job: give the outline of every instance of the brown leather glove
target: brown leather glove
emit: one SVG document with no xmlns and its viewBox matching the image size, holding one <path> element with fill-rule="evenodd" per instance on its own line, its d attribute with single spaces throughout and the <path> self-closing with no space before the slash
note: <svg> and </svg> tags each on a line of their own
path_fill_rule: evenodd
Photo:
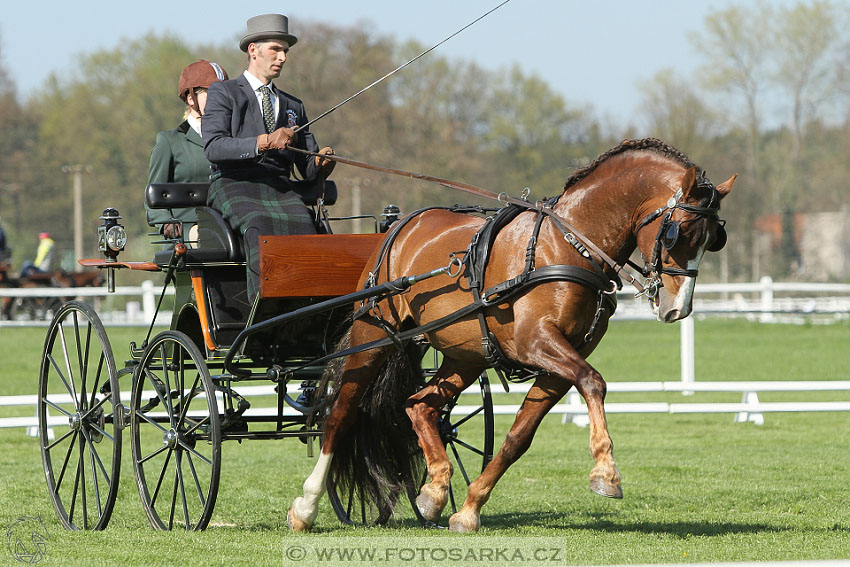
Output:
<svg viewBox="0 0 850 567">
<path fill-rule="evenodd" d="M 296 135 L 293 128 L 282 127 L 269 134 L 263 134 L 257 137 L 257 148 L 259 153 L 274 149 L 283 150 L 294 141 Z"/>
<path fill-rule="evenodd" d="M 336 165 L 336 161 L 316 156 L 315 158 L 317 167 L 319 168 L 318 173 L 321 177 L 325 178 L 329 177 Z M 324 147 L 319 152 L 319 154 L 328 155 L 333 155 L 335 151 L 330 147 Z"/>
</svg>

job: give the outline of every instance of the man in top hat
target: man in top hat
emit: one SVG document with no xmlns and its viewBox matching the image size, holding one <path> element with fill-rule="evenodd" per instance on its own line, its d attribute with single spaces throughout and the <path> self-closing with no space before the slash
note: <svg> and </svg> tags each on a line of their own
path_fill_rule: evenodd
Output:
<svg viewBox="0 0 850 567">
<path fill-rule="evenodd" d="M 213 83 L 209 88 L 202 128 L 205 155 L 215 169 L 207 203 L 221 212 L 224 218 L 243 235 L 247 263 L 248 299 L 253 300 L 259 289 L 258 236 L 272 234 L 310 234 L 316 231 L 312 215 L 293 188 L 289 177 L 296 166 L 303 179 L 327 178 L 336 163 L 331 160 L 285 150 L 290 146 L 314 152 L 318 152 L 318 145 L 308 127 L 295 133 L 297 127 L 308 122 L 303 103 L 295 97 L 277 88 L 271 81 L 279 77 L 289 50 L 298 39 L 288 31 L 288 17 L 278 14 L 265 14 L 248 19 L 246 32 L 240 42 L 240 49 L 248 54 L 248 69 L 234 79 Z M 332 154 L 332 148 L 326 147 L 319 153 Z"/>
</svg>

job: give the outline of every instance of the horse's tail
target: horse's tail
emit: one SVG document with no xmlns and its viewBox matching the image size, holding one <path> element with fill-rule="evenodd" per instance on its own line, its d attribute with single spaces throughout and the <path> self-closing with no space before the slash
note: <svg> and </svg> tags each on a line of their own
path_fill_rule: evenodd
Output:
<svg viewBox="0 0 850 567">
<path fill-rule="evenodd" d="M 404 410 L 407 398 L 416 392 L 424 382 L 421 366 L 422 351 L 420 346 L 408 342 L 403 351 L 395 348 L 365 392 L 357 410 L 357 414 L 349 429 L 337 436 L 328 478 L 328 487 L 333 486 L 339 495 L 352 495 L 374 511 L 378 524 L 388 520 L 399 497 L 404 495 L 408 487 L 416 487 L 424 474 L 424 460 L 410 421 Z M 337 393 L 343 366 L 342 359 L 336 359 L 329 366 L 324 379 L 333 381 L 334 399 Z M 350 343 L 350 328 L 340 342 L 338 350 L 347 348 Z"/>
</svg>

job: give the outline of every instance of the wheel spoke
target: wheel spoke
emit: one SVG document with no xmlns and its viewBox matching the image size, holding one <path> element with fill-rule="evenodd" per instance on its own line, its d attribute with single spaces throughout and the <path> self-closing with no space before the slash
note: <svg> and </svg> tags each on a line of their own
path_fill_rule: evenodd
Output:
<svg viewBox="0 0 850 567">
<path fill-rule="evenodd" d="M 179 483 L 180 493 L 186 529 L 189 531 L 191 524 L 189 516 L 188 506 L 182 469 L 182 453 L 178 452 L 176 457 L 177 471 L 177 476 Z"/>
<path fill-rule="evenodd" d="M 470 480 L 461 459 L 459 455 L 454 441 L 449 443 L 449 444 L 455 457 L 455 459 L 460 469 L 467 486 L 470 484 Z"/>
<path fill-rule="evenodd" d="M 114 438 L 107 432 L 98 425 L 94 423 L 90 423 L 89 425 L 110 441 L 114 443 Z"/>
<path fill-rule="evenodd" d="M 485 452 L 459 439 L 454 439 L 453 442 L 481 456 L 485 456 Z"/>
<path fill-rule="evenodd" d="M 89 408 L 81 417 L 83 420 L 90 418 L 92 413 L 96 411 L 106 403 L 110 398 L 106 397 L 101 400 L 95 405 Z"/>
<path fill-rule="evenodd" d="M 138 412 L 136 414 L 142 419 L 158 428 L 164 433 L 168 431 L 152 418 L 145 414 Z"/>
<path fill-rule="evenodd" d="M 163 376 L 165 381 L 166 391 L 165 402 L 170 422 L 171 427 L 175 428 L 175 421 L 173 404 L 171 394 L 172 389 L 170 384 L 169 373 L 167 366 L 168 366 L 164 342 L 160 347 Z M 174 348 L 179 348 L 176 344 Z"/>
<path fill-rule="evenodd" d="M 68 393 L 71 397 L 73 401 L 76 410 L 77 404 L 77 400 L 72 386 L 67 380 L 62 371 L 59 369 L 58 364 L 52 355 L 53 354 L 47 354 L 48 357 L 53 367 L 56 371 L 60 379 L 64 385 Z"/>
<path fill-rule="evenodd" d="M 151 507 L 155 504 L 158 494 L 165 476 L 170 458 L 173 452 L 170 448 L 166 456 L 165 461 L 161 470 L 160 475 L 155 488 L 154 493 L 151 498 Z"/>
<path fill-rule="evenodd" d="M 175 478 L 173 482 L 173 486 L 171 503 L 169 516 L 169 520 L 168 527 L 169 531 L 173 529 L 174 516 L 176 508 L 176 501 L 178 485 L 177 475 L 177 471 L 175 471 Z"/>
<path fill-rule="evenodd" d="M 75 474 L 75 479 L 72 493 L 71 502 L 71 506 L 69 516 L 69 520 L 72 524 L 76 505 L 77 493 L 79 487 L 80 473 L 80 469 L 82 465 L 82 461 L 78 461 Z M 82 446 L 82 440 L 81 443 Z"/>
<path fill-rule="evenodd" d="M 181 427 L 184 421 L 187 417 L 189 407 L 196 394 L 196 389 L 200 380 L 200 373 L 197 372 L 187 399 L 186 399 L 181 388 L 181 410 L 177 425 L 177 430 Z M 197 425 L 192 429 L 197 428 Z"/>
<path fill-rule="evenodd" d="M 179 446 L 194 455 L 208 464 L 212 466 L 212 461 L 203 455 L 199 453 L 193 448 L 186 444 L 182 441 L 178 440 Z"/>
<path fill-rule="evenodd" d="M 44 446 L 44 449 L 48 451 L 55 447 L 61 442 L 67 438 L 67 437 L 76 433 L 74 430 L 70 429 L 60 437 L 59 437 L 52 443 L 48 445 Z"/>
<path fill-rule="evenodd" d="M 105 361 L 105 354 L 101 349 L 97 370 L 95 376 L 95 382 L 93 386 L 90 400 L 89 405 L 94 405 L 97 393 L 103 366 L 103 364 Z"/>
<path fill-rule="evenodd" d="M 209 415 L 207 415 L 200 421 L 196 423 L 190 419 L 186 418 L 186 420 L 193 423 L 192 427 L 186 430 L 183 434 L 191 434 L 204 424 L 209 423 L 211 419 Z"/>
<path fill-rule="evenodd" d="M 160 454 L 169 448 L 165 445 L 163 445 L 156 450 L 152 453 L 142 458 L 137 461 L 139 463 L 143 463 Z"/>
<path fill-rule="evenodd" d="M 79 412 L 79 400 L 76 394 L 76 391 L 74 387 L 74 379 L 69 357 L 64 331 L 64 327 L 60 324 L 58 328 L 61 339 L 63 350 L 64 359 L 70 383 L 69 391 L 74 399 L 74 406 Z M 68 385 L 66 382 L 66 388 Z"/>
<path fill-rule="evenodd" d="M 206 501 L 203 492 L 191 455 L 192 454 L 187 453 L 186 455 L 195 485 L 202 506 L 206 506 Z"/>
<path fill-rule="evenodd" d="M 100 469 L 105 481 L 107 485 L 111 485 L 111 481 L 108 473 L 94 445 L 91 441 L 90 437 L 84 431 L 84 434 L 88 443 L 90 455 L 93 459 L 92 468 L 94 474 L 94 462 L 96 462 Z M 103 434 L 102 429 L 101 432 Z"/>
<path fill-rule="evenodd" d="M 98 517 L 102 514 L 102 509 L 99 485 L 96 468 L 96 464 L 99 465 L 106 481 L 107 485 L 109 484 L 109 478 L 99 457 L 96 452 L 89 436 L 84 430 L 83 434 L 86 439 L 89 450 L 90 464 L 93 485 Z"/>
<path fill-rule="evenodd" d="M 72 439 L 67 452 L 66 453 L 60 473 L 55 485 L 54 492 L 58 494 L 65 472 L 73 451 L 75 445 L 78 438 L 78 431 L 74 431 L 74 435 Z"/>
<path fill-rule="evenodd" d="M 79 454 L 80 462 L 79 461 L 80 476 L 82 485 L 81 498 L 83 508 L 82 512 L 83 514 L 83 521 L 84 529 L 88 529 L 88 517 L 87 494 L 86 487 L 85 464 L 85 457 L 84 459 L 85 452 L 86 438 L 84 434 L 80 439 L 80 456 Z"/>
<path fill-rule="evenodd" d="M 452 425 L 453 428 L 457 428 L 463 425 L 464 423 L 484 410 L 484 406 L 479 406 L 479 407 Z"/>
<path fill-rule="evenodd" d="M 146 368 L 145 367 L 144 372 L 146 376 L 150 382 L 157 396 L 165 409 L 168 407 L 165 399 L 159 390 L 158 385 L 163 386 L 162 382 L 159 382 L 157 378 L 153 374 L 150 369 Z"/>
<path fill-rule="evenodd" d="M 66 416 L 67 417 L 71 417 L 74 415 L 72 414 L 56 404 L 45 397 L 44 399 L 43 397 L 43 402 L 55 409 Z"/>
<path fill-rule="evenodd" d="M 80 377 L 81 381 L 80 398 L 79 402 L 81 411 L 85 410 L 86 398 L 86 389 L 88 362 L 88 356 L 91 326 L 88 326 L 88 330 L 85 347 L 85 355 L 84 357 L 81 341 L 78 314 L 75 310 L 73 314 L 76 343 L 76 349 L 78 358 Z"/>
</svg>

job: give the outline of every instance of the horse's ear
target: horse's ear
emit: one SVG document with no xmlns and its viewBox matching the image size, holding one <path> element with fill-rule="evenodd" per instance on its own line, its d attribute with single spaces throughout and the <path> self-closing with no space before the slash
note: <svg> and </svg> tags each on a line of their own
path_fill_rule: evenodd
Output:
<svg viewBox="0 0 850 567">
<path fill-rule="evenodd" d="M 697 176 L 697 167 L 692 166 L 685 172 L 681 180 L 680 186 L 683 191 L 683 195 L 687 196 L 692 189 L 696 186 Z"/>
<path fill-rule="evenodd" d="M 723 199 L 731 190 L 738 175 L 739 174 L 735 174 L 724 182 L 716 186 L 716 189 L 720 196 L 720 199 Z"/>
</svg>

